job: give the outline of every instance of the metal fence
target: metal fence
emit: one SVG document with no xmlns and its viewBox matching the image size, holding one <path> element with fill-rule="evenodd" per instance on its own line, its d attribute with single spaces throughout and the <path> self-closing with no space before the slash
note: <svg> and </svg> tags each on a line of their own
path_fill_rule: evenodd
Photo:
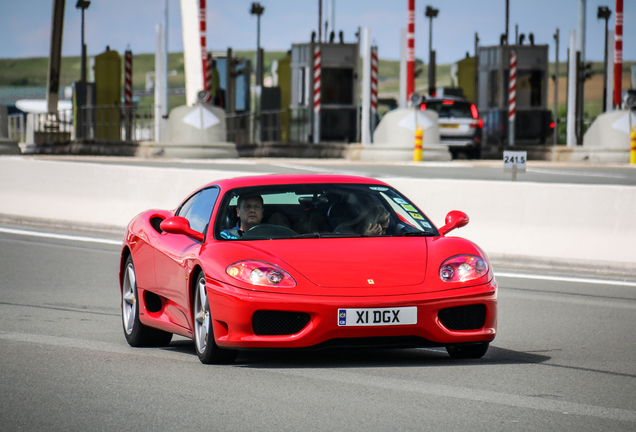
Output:
<svg viewBox="0 0 636 432">
<path fill-rule="evenodd" d="M 268 142 L 307 142 L 308 137 L 311 133 L 310 110 L 306 109 L 283 109 L 279 110 L 268 110 L 257 113 L 239 113 L 226 115 L 226 123 L 227 141 L 240 145 Z"/>
<path fill-rule="evenodd" d="M 251 133 L 253 121 L 253 114 L 249 113 L 235 113 L 226 115 L 226 131 L 227 141 L 240 145 L 251 143 Z"/>
<path fill-rule="evenodd" d="M 56 113 L 31 113 L 27 115 L 26 127 L 23 115 L 15 115 L 9 116 L 9 137 L 18 141 L 39 144 L 67 143 L 73 141 L 106 142 L 126 141 L 130 142 L 154 140 L 155 126 L 155 105 L 133 106 L 114 106 L 88 106 L 82 107 L 78 110 L 63 110 Z"/>
<path fill-rule="evenodd" d="M 131 106 L 123 106 L 119 105 L 101 106 L 89 106 L 81 107 L 74 121 L 74 128 L 75 132 L 74 139 L 98 142 L 125 141 L 154 141 L 155 121 L 155 105 Z"/>
<path fill-rule="evenodd" d="M 8 139 L 17 141 L 21 143 L 25 142 L 26 134 L 25 116 L 22 114 L 12 114 L 8 116 Z"/>
<path fill-rule="evenodd" d="M 55 113 L 28 114 L 26 124 L 23 115 L 9 115 L 9 136 L 21 142 L 31 142 L 35 144 L 67 143 L 73 141 L 80 141 L 102 143 L 122 141 L 128 142 L 153 141 L 155 137 L 155 105 L 129 106 L 111 105 L 113 106 L 86 106 L 76 110 L 65 110 Z M 259 113 L 238 113 L 226 115 L 226 141 L 240 145 L 268 142 L 307 142 L 311 132 L 310 110 L 304 109 L 265 110 Z"/>
<path fill-rule="evenodd" d="M 67 143 L 72 140 L 73 128 L 73 114 L 72 110 L 64 110 L 54 113 L 31 113 L 27 115 L 27 132 L 24 139 L 28 142 L 30 137 L 27 135 L 32 131 L 33 135 L 31 139 L 33 143 L 37 144 L 60 143 Z"/>
</svg>

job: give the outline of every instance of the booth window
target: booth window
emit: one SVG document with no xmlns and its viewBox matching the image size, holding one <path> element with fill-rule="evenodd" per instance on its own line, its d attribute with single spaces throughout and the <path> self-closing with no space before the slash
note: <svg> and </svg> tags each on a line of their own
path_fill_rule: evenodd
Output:
<svg viewBox="0 0 636 432">
<path fill-rule="evenodd" d="M 544 83 L 544 75 L 542 71 L 537 69 L 531 70 L 518 70 L 516 89 L 516 98 L 518 107 L 541 107 Z"/>
<path fill-rule="evenodd" d="M 321 73 L 321 104 L 346 105 L 353 105 L 353 88 L 354 82 L 353 73 L 353 69 L 349 68 L 322 68 Z"/>
</svg>

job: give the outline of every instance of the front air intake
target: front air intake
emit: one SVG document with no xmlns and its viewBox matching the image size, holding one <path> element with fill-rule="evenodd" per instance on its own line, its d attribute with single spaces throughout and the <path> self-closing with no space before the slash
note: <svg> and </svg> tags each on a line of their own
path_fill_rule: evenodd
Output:
<svg viewBox="0 0 636 432">
<path fill-rule="evenodd" d="M 291 335 L 300 332 L 308 323 L 310 318 L 309 314 L 300 312 L 261 310 L 255 312 L 252 319 L 253 334 L 261 336 L 284 335 Z"/>
<path fill-rule="evenodd" d="M 486 306 L 482 304 L 475 304 L 463 306 L 446 308 L 439 311 L 438 316 L 443 325 L 450 330 L 475 330 L 480 329 L 484 326 L 486 317 Z"/>
</svg>

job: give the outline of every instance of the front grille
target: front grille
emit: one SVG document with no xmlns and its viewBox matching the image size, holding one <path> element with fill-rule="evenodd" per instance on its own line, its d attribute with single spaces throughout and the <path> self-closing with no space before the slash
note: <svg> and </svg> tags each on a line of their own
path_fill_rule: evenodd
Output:
<svg viewBox="0 0 636 432">
<path fill-rule="evenodd" d="M 310 318 L 309 314 L 300 312 L 261 310 L 255 312 L 252 319 L 252 325 L 254 334 L 263 336 L 270 335 L 291 335 L 300 332 L 307 324 Z"/>
<path fill-rule="evenodd" d="M 446 308 L 439 311 L 438 316 L 443 325 L 450 330 L 473 330 L 480 329 L 484 326 L 486 317 L 486 307 L 482 304 L 475 304 L 471 305 Z"/>
</svg>

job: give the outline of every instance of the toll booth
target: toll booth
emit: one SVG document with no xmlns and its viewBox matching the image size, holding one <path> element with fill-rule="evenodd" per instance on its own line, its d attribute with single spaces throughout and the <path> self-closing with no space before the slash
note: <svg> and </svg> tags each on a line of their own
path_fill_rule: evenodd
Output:
<svg viewBox="0 0 636 432">
<path fill-rule="evenodd" d="M 93 114 L 96 140 L 115 141 L 121 140 L 121 121 L 120 117 L 122 64 L 120 56 L 116 50 L 110 50 L 108 46 L 105 52 L 95 56 L 95 63 L 94 67 L 95 77 L 95 110 Z"/>
<path fill-rule="evenodd" d="M 226 52 L 211 52 L 216 63 L 216 67 L 219 73 L 219 88 L 217 91 L 218 96 L 214 102 L 214 104 L 226 110 L 226 113 L 241 113 L 250 112 L 250 83 L 252 68 L 250 60 L 243 59 L 235 57 L 231 49 Z"/>
<path fill-rule="evenodd" d="M 359 43 L 316 43 L 292 44 L 291 57 L 291 94 L 290 109 L 291 113 L 290 140 L 303 143 L 314 142 L 359 142 L 359 109 L 358 105 L 359 93 L 358 77 Z M 316 83 L 314 75 L 314 55 L 318 47 L 320 51 L 320 81 Z M 315 89 L 319 85 L 320 111 L 318 120 L 314 111 Z M 319 134 L 317 140 L 315 136 L 317 126 Z"/>
<path fill-rule="evenodd" d="M 545 144 L 552 136 L 551 128 L 552 116 L 551 111 L 547 109 L 548 64 L 548 45 L 500 45 L 479 48 L 478 63 L 478 83 L 477 106 L 484 123 L 483 134 L 484 145 L 502 145 L 508 142 L 508 118 L 510 63 L 510 52 L 514 50 L 517 55 L 516 104 L 515 131 L 515 144 Z"/>
<path fill-rule="evenodd" d="M 250 60 L 239 58 L 233 55 L 233 51 L 230 47 L 226 52 L 212 52 L 219 75 L 219 89 L 217 89 L 217 96 L 211 103 L 225 110 L 228 141 L 238 144 L 246 144 L 251 142 L 253 138 L 250 133 L 251 123 L 250 119 L 251 105 L 251 81 L 252 65 Z"/>
</svg>

